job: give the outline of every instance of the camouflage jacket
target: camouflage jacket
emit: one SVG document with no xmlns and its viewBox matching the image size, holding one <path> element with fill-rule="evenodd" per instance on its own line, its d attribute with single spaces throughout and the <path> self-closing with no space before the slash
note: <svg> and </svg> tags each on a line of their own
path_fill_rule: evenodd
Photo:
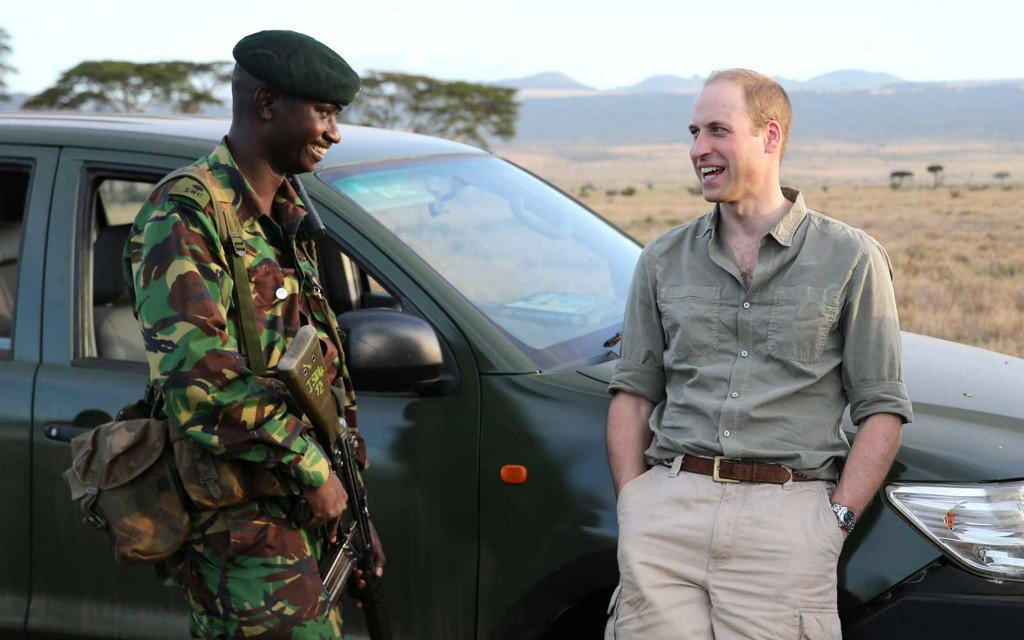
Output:
<svg viewBox="0 0 1024 640">
<path fill-rule="evenodd" d="M 147 352 L 151 381 L 163 390 L 165 411 L 171 422 L 215 454 L 289 470 L 303 487 L 315 488 L 326 480 L 330 468 L 313 435 L 278 386 L 252 374 L 239 350 L 240 334 L 232 295 L 234 286 L 230 264 L 217 232 L 213 205 L 205 190 L 196 188 L 194 179 L 187 177 L 165 183 L 153 192 L 136 217 L 125 252 L 125 267 Z M 225 139 L 207 156 L 192 164 L 207 173 L 205 182 L 227 215 L 237 214 L 246 246 L 245 261 L 251 285 L 260 341 L 268 372 L 272 372 L 298 329 L 312 320 L 320 336 L 330 381 L 341 375 L 347 384 L 346 415 L 350 428 L 356 428 L 355 402 L 340 346 L 333 343 L 328 324 L 331 312 L 318 284 L 313 243 L 296 236 L 306 212 L 291 186 L 285 181 L 276 193 L 271 213 L 260 211 L 252 188 L 234 163 Z M 366 452 L 360 441 L 358 453 Z"/>
</svg>

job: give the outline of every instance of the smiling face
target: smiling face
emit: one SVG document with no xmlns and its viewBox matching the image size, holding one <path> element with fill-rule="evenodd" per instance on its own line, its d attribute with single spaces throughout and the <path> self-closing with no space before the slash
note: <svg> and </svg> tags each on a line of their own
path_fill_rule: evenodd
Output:
<svg viewBox="0 0 1024 640">
<path fill-rule="evenodd" d="M 313 101 L 279 94 L 274 101 L 272 128 L 268 132 L 268 146 L 272 163 L 280 173 L 294 174 L 312 171 L 317 163 L 321 161 L 331 145 L 341 141 L 337 120 L 340 109 L 338 105 Z"/>
<path fill-rule="evenodd" d="M 693 139 L 690 150 L 690 155 L 706 201 L 718 203 L 737 203 L 746 200 L 756 200 L 778 189 L 779 145 L 781 135 L 778 123 L 771 121 L 762 127 L 756 129 L 747 111 L 742 86 L 727 80 L 719 80 L 705 86 L 696 99 L 689 128 Z"/>
</svg>

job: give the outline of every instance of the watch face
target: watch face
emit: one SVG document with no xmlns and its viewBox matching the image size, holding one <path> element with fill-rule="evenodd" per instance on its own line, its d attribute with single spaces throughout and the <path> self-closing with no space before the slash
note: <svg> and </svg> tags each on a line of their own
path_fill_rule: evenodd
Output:
<svg viewBox="0 0 1024 640">
<path fill-rule="evenodd" d="M 856 516 L 852 510 L 838 503 L 832 503 L 832 508 L 838 519 L 841 527 L 849 532 L 851 532 L 856 523 Z"/>
<path fill-rule="evenodd" d="M 844 509 L 840 517 L 842 525 L 848 528 L 852 528 L 855 522 L 855 517 L 852 511 L 848 509 Z"/>
</svg>

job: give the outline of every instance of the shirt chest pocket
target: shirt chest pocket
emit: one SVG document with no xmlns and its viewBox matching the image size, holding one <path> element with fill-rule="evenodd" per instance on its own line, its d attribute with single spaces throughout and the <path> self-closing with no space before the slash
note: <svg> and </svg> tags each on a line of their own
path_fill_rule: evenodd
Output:
<svg viewBox="0 0 1024 640">
<path fill-rule="evenodd" d="M 720 295 L 720 287 L 708 285 L 688 285 L 675 287 L 667 287 L 658 292 L 658 304 L 666 343 L 670 351 L 681 360 L 685 360 L 712 353 L 719 344 L 720 325 L 719 318 L 721 302 Z"/>
<path fill-rule="evenodd" d="M 248 273 L 253 291 L 254 308 L 258 312 L 267 313 L 272 307 L 283 299 L 282 293 L 286 293 L 284 275 L 280 266 L 269 263 L 265 263 L 248 269 Z"/>
<path fill-rule="evenodd" d="M 830 331 L 838 313 L 839 292 L 835 290 L 810 287 L 784 287 L 776 291 L 770 313 L 767 338 L 768 352 L 774 357 L 781 360 L 803 362 L 818 362 L 822 357 Z"/>
</svg>

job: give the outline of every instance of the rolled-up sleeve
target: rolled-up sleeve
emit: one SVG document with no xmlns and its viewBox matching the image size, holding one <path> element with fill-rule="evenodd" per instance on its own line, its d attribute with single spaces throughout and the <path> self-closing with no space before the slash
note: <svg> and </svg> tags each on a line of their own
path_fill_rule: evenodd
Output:
<svg viewBox="0 0 1024 640">
<path fill-rule="evenodd" d="M 657 304 L 656 283 L 651 271 L 651 259 L 649 247 L 642 252 L 635 271 L 626 306 L 623 325 L 620 356 L 608 388 L 610 394 L 623 391 L 644 397 L 656 405 L 665 397 L 665 375 L 663 363 L 665 344 L 660 315 Z"/>
<path fill-rule="evenodd" d="M 902 351 L 898 317 L 892 282 L 892 271 L 889 259 L 883 248 L 872 240 L 868 240 L 865 251 L 852 274 L 842 312 L 842 328 L 844 339 L 842 367 L 842 381 L 850 406 L 851 418 L 854 424 L 859 424 L 869 416 L 879 413 L 890 413 L 900 416 L 905 424 L 913 420 L 912 407 L 902 375 Z"/>
</svg>

